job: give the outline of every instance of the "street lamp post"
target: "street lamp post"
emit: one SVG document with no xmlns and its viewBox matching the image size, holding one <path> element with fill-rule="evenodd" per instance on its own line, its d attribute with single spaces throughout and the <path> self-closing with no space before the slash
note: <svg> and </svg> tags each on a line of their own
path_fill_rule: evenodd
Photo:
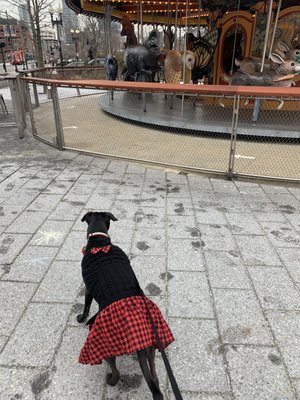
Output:
<svg viewBox="0 0 300 400">
<path fill-rule="evenodd" d="M 3 67 L 6 73 L 7 73 L 6 65 L 5 60 L 5 55 L 4 50 L 5 44 L 4 42 L 0 42 L 1 53 L 2 55 Z"/>
<path fill-rule="evenodd" d="M 79 61 L 78 47 L 79 37 L 80 30 L 76 29 L 71 29 L 70 31 L 72 35 L 72 40 L 73 40 L 75 44 L 76 56 L 76 61 Z"/>
<path fill-rule="evenodd" d="M 58 39 L 60 57 L 61 65 L 63 65 L 63 61 L 62 48 L 60 33 L 59 26 L 63 27 L 62 12 L 62 10 L 60 9 L 56 10 L 56 12 L 58 15 L 58 17 L 54 18 L 54 14 L 55 12 L 53 8 L 51 7 L 49 7 L 48 11 L 49 11 L 51 18 L 52 27 L 56 27 L 57 33 L 57 41 Z"/>
</svg>

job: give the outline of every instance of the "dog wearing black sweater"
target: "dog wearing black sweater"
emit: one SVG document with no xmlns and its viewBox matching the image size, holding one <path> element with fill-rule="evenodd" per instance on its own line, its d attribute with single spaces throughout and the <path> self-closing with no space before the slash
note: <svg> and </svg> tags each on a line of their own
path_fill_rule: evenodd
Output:
<svg viewBox="0 0 300 400">
<path fill-rule="evenodd" d="M 77 322 L 83 322 L 87 319 L 92 301 L 95 299 L 99 306 L 99 312 L 88 321 L 89 333 L 79 357 L 79 363 L 94 365 L 102 363 L 103 358 L 109 365 L 112 371 L 107 376 L 107 383 L 112 386 L 116 385 L 121 377 L 116 365 L 116 357 L 136 352 L 142 372 L 152 394 L 154 400 L 163 400 L 163 395 L 160 389 L 155 367 L 155 350 L 158 345 L 151 323 L 151 318 L 155 325 L 160 339 L 164 348 L 168 346 L 174 339 L 171 332 L 158 307 L 149 299 L 143 293 L 127 256 L 119 247 L 112 244 L 108 232 L 111 220 L 118 221 L 112 213 L 106 212 L 88 212 L 82 217 L 82 222 L 87 222 L 87 246 L 83 249 L 82 274 L 86 288 L 85 301 L 83 313 L 77 316 Z"/>
</svg>

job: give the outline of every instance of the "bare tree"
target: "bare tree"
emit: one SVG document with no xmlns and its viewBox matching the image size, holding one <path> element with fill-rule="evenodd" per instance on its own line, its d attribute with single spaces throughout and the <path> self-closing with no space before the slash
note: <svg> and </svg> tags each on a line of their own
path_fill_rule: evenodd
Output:
<svg viewBox="0 0 300 400">
<path fill-rule="evenodd" d="M 104 53 L 106 54 L 105 43 L 104 20 L 89 16 L 81 16 L 81 20 L 82 20 L 85 26 L 84 31 L 87 37 L 88 55 L 90 59 L 95 58 L 100 55 Z"/>
<path fill-rule="evenodd" d="M 54 0 L 26 0 L 25 4 L 23 0 L 17 0 L 14 2 L 11 0 L 5 0 L 10 5 L 17 6 L 22 4 L 26 5 L 26 9 L 28 13 L 30 28 L 32 35 L 35 50 L 37 66 L 42 67 L 44 64 L 43 60 L 42 37 L 42 33 L 41 29 L 42 23 L 46 20 L 48 13 L 48 8 L 53 4 Z"/>
</svg>

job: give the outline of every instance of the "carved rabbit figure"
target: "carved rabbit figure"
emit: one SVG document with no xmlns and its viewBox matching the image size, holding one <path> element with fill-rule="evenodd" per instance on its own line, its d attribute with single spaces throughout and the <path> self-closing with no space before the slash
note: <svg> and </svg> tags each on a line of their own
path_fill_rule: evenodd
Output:
<svg viewBox="0 0 300 400">
<path fill-rule="evenodd" d="M 271 59 L 274 64 L 269 71 L 259 72 L 250 68 L 241 65 L 242 70 L 237 71 L 231 76 L 224 74 L 224 79 L 232 85 L 259 86 L 276 86 L 289 87 L 294 84 L 293 79 L 297 73 L 300 73 L 300 63 L 294 60 L 285 60 L 277 54 L 272 54 Z"/>
</svg>

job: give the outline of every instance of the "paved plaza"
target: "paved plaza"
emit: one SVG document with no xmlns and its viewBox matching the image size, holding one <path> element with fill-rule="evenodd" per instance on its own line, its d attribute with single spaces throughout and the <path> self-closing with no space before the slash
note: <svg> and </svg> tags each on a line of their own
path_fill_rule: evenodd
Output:
<svg viewBox="0 0 300 400">
<path fill-rule="evenodd" d="M 177 340 L 168 348 L 168 355 L 183 396 L 184 400 L 300 400 L 300 188 L 239 181 L 235 182 L 105 158 L 82 155 L 75 152 L 60 152 L 37 141 L 27 134 L 24 139 L 19 139 L 16 128 L 0 128 L 0 400 L 151 400 L 135 355 L 120 357 L 118 361 L 122 377 L 118 385 L 112 389 L 105 383 L 106 365 L 88 366 L 77 364 L 78 355 L 88 332 L 86 327 L 76 322 L 76 316 L 82 309 L 84 292 L 81 275 L 81 249 L 85 245 L 86 227 L 80 220 L 87 210 L 111 210 L 120 221 L 112 223 L 110 232 L 113 243 L 120 245 L 129 256 L 142 288 L 160 306 Z M 157 354 L 157 368 L 166 400 L 173 400 L 161 357 Z"/>
</svg>

